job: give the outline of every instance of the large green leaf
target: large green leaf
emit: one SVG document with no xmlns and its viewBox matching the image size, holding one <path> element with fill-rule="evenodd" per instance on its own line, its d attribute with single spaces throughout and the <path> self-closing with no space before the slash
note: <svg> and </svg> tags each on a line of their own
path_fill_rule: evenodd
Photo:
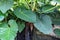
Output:
<svg viewBox="0 0 60 40">
<path fill-rule="evenodd" d="M 54 31 L 54 33 L 58 36 L 60 36 L 60 29 L 57 29 L 57 27 Z"/>
<path fill-rule="evenodd" d="M 16 20 L 9 20 L 8 24 L 12 27 L 10 27 L 11 29 L 12 30 L 15 32 L 19 31 L 18 30 L 18 26 L 16 22 L 14 21 Z M 13 28 L 14 28 L 15 29 L 13 29 Z"/>
<path fill-rule="evenodd" d="M 22 32 L 25 27 L 25 23 L 23 22 L 18 22 L 18 28 L 19 32 Z"/>
<path fill-rule="evenodd" d="M 26 21 L 31 22 L 36 22 L 36 14 L 30 10 L 23 9 L 19 8 L 16 8 L 14 12 L 15 15 L 19 18 Z"/>
<path fill-rule="evenodd" d="M 42 13 L 47 13 L 54 12 L 54 9 L 58 6 L 53 7 L 55 6 L 48 5 L 46 5 L 42 7 Z"/>
<path fill-rule="evenodd" d="M 34 23 L 34 25 L 37 29 L 45 34 L 48 34 L 52 32 L 52 27 L 51 23 L 52 25 L 51 18 L 49 16 L 45 15 L 41 15 L 39 19 L 37 17 L 37 21 L 38 22 Z"/>
<path fill-rule="evenodd" d="M 15 21 L 13 20 L 9 20 L 8 24 L 6 23 L 4 23 L 0 24 L 0 39 L 3 40 L 14 40 L 16 36 L 17 30 L 18 32 L 18 27 Z M 8 25 L 9 23 L 9 27 Z"/>
<path fill-rule="evenodd" d="M 11 8 L 13 4 L 13 0 L 0 0 L 0 10 L 4 13 Z"/>
</svg>

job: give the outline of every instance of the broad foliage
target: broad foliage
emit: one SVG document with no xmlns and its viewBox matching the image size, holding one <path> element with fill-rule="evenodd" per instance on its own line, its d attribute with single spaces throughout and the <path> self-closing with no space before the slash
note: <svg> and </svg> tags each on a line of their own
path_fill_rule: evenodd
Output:
<svg viewBox="0 0 60 40">
<path fill-rule="evenodd" d="M 18 31 L 21 32 L 25 27 L 25 22 L 33 23 L 33 25 L 34 25 L 36 29 L 45 34 L 49 34 L 53 32 L 58 36 L 60 36 L 60 29 L 56 28 L 58 29 L 53 30 L 52 28 L 52 24 L 59 25 L 60 25 L 60 0 L 0 0 L 0 39 L 3 40 L 14 40 L 16 36 Z"/>
</svg>

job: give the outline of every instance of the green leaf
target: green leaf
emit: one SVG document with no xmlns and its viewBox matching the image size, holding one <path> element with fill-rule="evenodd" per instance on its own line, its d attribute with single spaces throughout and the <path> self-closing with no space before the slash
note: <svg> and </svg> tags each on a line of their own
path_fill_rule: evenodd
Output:
<svg viewBox="0 0 60 40">
<path fill-rule="evenodd" d="M 13 6 L 13 0 L 0 0 L 0 10 L 4 13 L 8 10 Z"/>
<path fill-rule="evenodd" d="M 16 22 L 14 21 L 16 20 L 11 20 L 13 19 L 9 20 L 8 24 L 12 27 L 10 27 L 11 29 L 12 30 L 15 32 L 19 31 L 18 30 L 18 26 Z M 13 30 L 13 28 L 14 28 L 14 29 Z"/>
<path fill-rule="evenodd" d="M 45 5 L 47 6 L 43 6 L 42 9 L 42 13 L 47 13 L 54 12 L 54 9 L 58 6 L 54 6 L 56 7 L 49 5 Z"/>
<path fill-rule="evenodd" d="M 28 4 L 29 2 L 29 0 L 20 0 L 20 2 L 19 0 L 20 4 L 22 4 L 28 9 L 30 9 Z"/>
<path fill-rule="evenodd" d="M 40 15 L 40 16 L 39 20 L 37 17 L 37 21 L 38 22 L 34 23 L 34 25 L 39 31 L 45 33 L 43 34 L 48 34 L 52 32 L 52 27 L 51 23 L 52 25 L 51 18 L 47 15 Z"/>
<path fill-rule="evenodd" d="M 58 36 L 60 36 L 60 29 L 56 28 L 54 31 L 54 33 Z"/>
<path fill-rule="evenodd" d="M 25 23 L 23 22 L 18 22 L 18 29 L 20 33 L 22 32 L 25 27 Z"/>
<path fill-rule="evenodd" d="M 56 19 L 53 18 L 52 22 L 54 23 L 52 24 L 59 25 L 60 25 L 60 19 L 54 18 Z"/>
<path fill-rule="evenodd" d="M 15 15 L 19 18 L 28 22 L 36 22 L 36 14 L 30 10 L 23 9 L 19 8 L 16 8 L 14 12 Z"/>
<path fill-rule="evenodd" d="M 8 24 L 6 23 L 4 23 L 0 24 L 0 39 L 3 40 L 14 40 L 16 36 L 17 30 L 18 32 L 18 27 L 15 21 L 13 20 L 9 20 Z M 9 23 L 9 27 L 8 25 Z"/>
<path fill-rule="evenodd" d="M 55 25 L 60 25 L 60 14 L 58 13 L 53 16 L 51 16 L 52 20 L 52 23 Z M 52 13 L 52 15 L 53 15 L 53 14 Z"/>
</svg>

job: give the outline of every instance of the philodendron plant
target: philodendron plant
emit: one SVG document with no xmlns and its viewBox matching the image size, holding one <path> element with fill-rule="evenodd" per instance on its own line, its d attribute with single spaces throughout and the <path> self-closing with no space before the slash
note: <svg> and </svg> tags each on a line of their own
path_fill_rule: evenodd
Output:
<svg viewBox="0 0 60 40">
<path fill-rule="evenodd" d="M 52 28 L 52 24 L 58 25 L 57 24 L 59 25 L 60 23 L 60 0 L 0 0 L 0 40 L 14 40 L 16 36 L 18 31 L 20 32 L 25 28 L 25 24 L 26 22 L 31 23 L 33 24 L 36 29 L 45 34 L 49 34 L 53 32 L 58 36 L 60 36 L 60 29 L 58 28 L 54 30 Z"/>
</svg>

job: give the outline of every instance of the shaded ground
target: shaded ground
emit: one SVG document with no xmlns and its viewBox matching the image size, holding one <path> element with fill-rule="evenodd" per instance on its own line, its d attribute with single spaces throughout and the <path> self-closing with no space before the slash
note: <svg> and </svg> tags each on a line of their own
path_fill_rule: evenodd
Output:
<svg viewBox="0 0 60 40">
<path fill-rule="evenodd" d="M 55 37 L 49 36 L 43 35 L 45 36 L 41 35 L 37 35 L 36 33 L 33 33 L 32 38 L 33 39 L 27 39 L 30 40 L 60 40 L 60 39 Z M 18 31 L 17 35 L 16 40 L 25 40 L 25 31 L 22 31 L 20 34 Z M 31 38 L 31 33 L 30 36 Z"/>
</svg>

